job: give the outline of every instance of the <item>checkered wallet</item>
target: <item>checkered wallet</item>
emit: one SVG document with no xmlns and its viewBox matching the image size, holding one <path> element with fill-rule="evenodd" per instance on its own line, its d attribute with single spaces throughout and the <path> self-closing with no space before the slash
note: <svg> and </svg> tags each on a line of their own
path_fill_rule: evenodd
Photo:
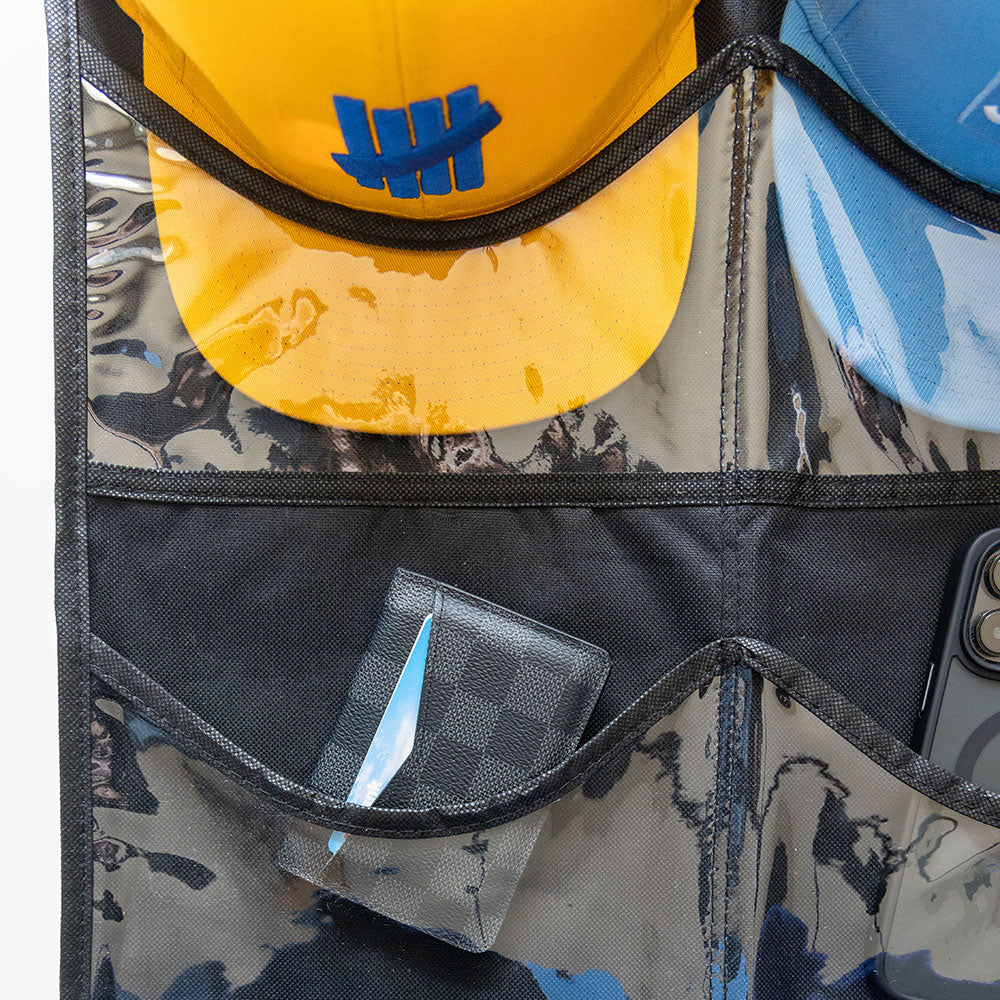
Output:
<svg viewBox="0 0 1000 1000">
<path fill-rule="evenodd" d="M 377 807 L 420 809 L 472 802 L 515 788 L 559 763 L 576 748 L 607 676 L 610 660 L 604 650 L 440 582 L 405 570 L 397 570 L 378 621 L 344 706 L 312 777 L 315 788 L 344 799 L 358 774 L 415 639 L 429 613 L 433 615 L 412 752 L 376 800 Z M 546 815 L 542 811 L 503 826 L 466 836 L 399 841 L 350 835 L 335 857 L 301 837 L 290 837 L 279 860 L 283 867 L 399 921 L 420 928 L 468 950 L 481 951 L 491 946 Z"/>
</svg>

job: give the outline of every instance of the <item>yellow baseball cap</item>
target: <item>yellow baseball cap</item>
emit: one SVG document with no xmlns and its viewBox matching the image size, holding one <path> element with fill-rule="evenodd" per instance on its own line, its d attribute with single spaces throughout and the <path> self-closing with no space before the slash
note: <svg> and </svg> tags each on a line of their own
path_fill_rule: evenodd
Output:
<svg viewBox="0 0 1000 1000">
<path fill-rule="evenodd" d="M 155 205 L 166 270 L 179 312 L 194 342 L 221 376 L 248 396 L 292 417 L 337 427 L 382 433 L 460 433 L 538 420 L 592 401 L 633 375 L 660 342 L 676 309 L 690 252 L 695 206 L 698 132 L 693 118 L 595 194 L 548 223 L 517 237 L 469 249 L 404 249 L 349 239 L 282 217 L 225 185 L 150 133 L 148 144 Z M 696 66 L 692 0 L 517 0 L 471 3 L 466 0 L 212 0 L 117 0 L 142 30 L 145 86 L 250 166 L 320 201 L 383 217 L 378 232 L 391 232 L 394 219 L 437 221 L 487 216 L 546 190 L 619 136 Z"/>
</svg>

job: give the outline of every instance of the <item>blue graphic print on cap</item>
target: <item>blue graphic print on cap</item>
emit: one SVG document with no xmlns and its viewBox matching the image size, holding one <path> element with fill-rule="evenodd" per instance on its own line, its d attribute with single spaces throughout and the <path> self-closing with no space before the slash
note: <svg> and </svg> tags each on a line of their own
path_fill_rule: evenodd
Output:
<svg viewBox="0 0 1000 1000">
<path fill-rule="evenodd" d="M 449 125 L 445 125 L 444 102 L 439 98 L 413 102 L 406 108 L 372 109 L 373 136 L 364 100 L 335 95 L 333 100 L 348 152 L 331 154 L 335 162 L 362 186 L 382 190 L 387 182 L 392 197 L 415 198 L 422 192 L 428 195 L 445 195 L 452 191 L 449 159 L 454 171 L 454 190 L 461 191 L 478 189 L 484 184 L 481 139 L 500 123 L 501 118 L 489 101 L 480 103 L 477 86 L 468 86 L 446 95 Z M 376 137 L 381 151 L 375 149 Z M 414 142 L 410 132 L 411 121 Z"/>
<path fill-rule="evenodd" d="M 602 970 L 590 970 L 572 974 L 564 971 L 546 968 L 531 962 L 524 962 L 525 966 L 529 969 L 548 1000 L 629 1000 L 619 980 L 609 973 Z"/>
<path fill-rule="evenodd" d="M 959 116 L 958 121 L 976 135 L 1000 146 L 1000 70 L 994 77 Z"/>
</svg>

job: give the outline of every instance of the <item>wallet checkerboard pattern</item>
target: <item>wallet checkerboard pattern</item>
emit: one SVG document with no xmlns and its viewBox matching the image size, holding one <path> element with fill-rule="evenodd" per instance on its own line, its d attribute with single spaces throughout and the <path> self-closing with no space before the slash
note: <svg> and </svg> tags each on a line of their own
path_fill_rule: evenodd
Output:
<svg viewBox="0 0 1000 1000">
<path fill-rule="evenodd" d="M 376 802 L 383 807 L 423 808 L 474 801 L 512 788 L 560 762 L 575 749 L 608 673 L 609 661 L 604 650 L 427 577 L 399 569 L 349 695 L 313 778 L 317 788 L 344 797 L 357 775 L 413 641 L 426 614 L 434 613 L 414 750 Z"/>
<path fill-rule="evenodd" d="M 609 658 L 604 650 L 432 579 L 398 569 L 349 694 L 312 779 L 316 787 L 336 797 L 347 797 L 421 625 L 429 612 L 434 614 L 413 751 L 375 803 L 380 807 L 423 808 L 474 801 L 514 788 L 558 763 L 575 749 L 609 671 Z M 278 865 L 394 919 L 415 926 L 466 950 L 481 951 L 491 946 L 544 821 L 543 811 L 503 827 L 460 837 L 407 841 L 349 836 L 333 858 L 314 834 L 291 834 L 279 854 Z"/>
</svg>

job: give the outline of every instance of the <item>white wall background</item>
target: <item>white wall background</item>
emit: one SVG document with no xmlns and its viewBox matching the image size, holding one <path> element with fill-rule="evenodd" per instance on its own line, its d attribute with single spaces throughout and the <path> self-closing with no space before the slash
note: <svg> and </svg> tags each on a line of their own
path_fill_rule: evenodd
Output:
<svg viewBox="0 0 1000 1000">
<path fill-rule="evenodd" d="M 53 603 L 53 372 L 51 267 L 52 239 L 45 20 L 41 0 L 4 5 L 4 111 L 0 159 L 3 239 L 0 244 L 2 354 L 5 377 L 0 382 L 1 506 L 0 611 L 3 626 L 0 730 L 4 778 L 0 801 L 0 860 L 3 875 L 0 914 L 0 951 L 3 955 L 2 995 L 53 1000 L 58 996 L 59 865 L 55 633 Z"/>
</svg>

